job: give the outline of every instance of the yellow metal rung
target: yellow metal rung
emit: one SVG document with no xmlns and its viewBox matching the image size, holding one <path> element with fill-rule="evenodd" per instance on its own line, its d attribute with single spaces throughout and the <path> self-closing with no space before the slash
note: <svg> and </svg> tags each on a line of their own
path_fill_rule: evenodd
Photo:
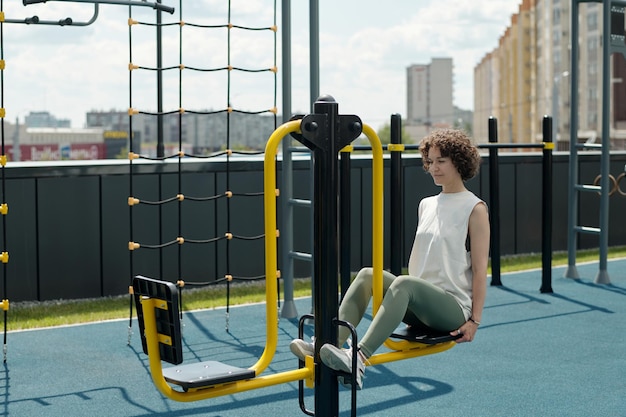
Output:
<svg viewBox="0 0 626 417">
<path fill-rule="evenodd" d="M 5 215 L 9 214 L 8 213 L 8 204 L 6 203 L 2 203 L 4 204 L 0 204 L 0 214 Z"/>
<path fill-rule="evenodd" d="M 9 309 L 9 300 L 4 298 L 0 304 L 0 305 L 3 311 L 8 311 Z"/>
<path fill-rule="evenodd" d="M 387 145 L 387 150 L 391 152 L 394 151 L 396 151 L 401 152 L 405 150 L 405 145 L 403 144 L 393 144 L 391 143 Z"/>
<path fill-rule="evenodd" d="M 0 261 L 5 264 L 9 262 L 9 256 L 8 252 L 3 252 L 1 253 L 0 254 Z"/>
<path fill-rule="evenodd" d="M 172 345 L 172 341 L 170 336 L 161 334 L 157 334 L 157 335 L 159 343 L 165 344 L 170 346 Z"/>
</svg>

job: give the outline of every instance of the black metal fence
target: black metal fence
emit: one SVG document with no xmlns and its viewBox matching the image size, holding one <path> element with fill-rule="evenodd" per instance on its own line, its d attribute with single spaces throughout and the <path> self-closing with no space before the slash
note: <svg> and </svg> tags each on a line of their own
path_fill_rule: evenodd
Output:
<svg viewBox="0 0 626 417">
<path fill-rule="evenodd" d="M 34 164 L 16 163 L 7 165 L 6 195 L 9 206 L 6 229 L 9 252 L 7 298 L 13 301 L 87 298 L 128 293 L 131 274 L 141 274 L 175 281 L 178 277 L 178 247 L 155 250 L 138 249 L 134 256 L 135 271 L 130 271 L 129 240 L 128 161 L 105 161 L 97 163 Z M 542 152 L 499 153 L 500 210 L 500 254 L 541 253 L 541 194 Z M 232 233 L 254 235 L 263 234 L 263 199 L 231 198 L 228 204 L 223 199 L 210 205 L 184 205 L 181 213 L 183 233 L 197 238 L 222 235 L 230 230 L 217 219 L 226 218 L 226 209 L 230 210 Z M 371 158 L 354 154 L 351 164 L 352 271 L 371 263 Z M 417 205 L 422 198 L 440 191 L 424 171 L 417 153 L 405 152 L 402 156 L 404 183 L 403 219 L 392 219 L 385 215 L 386 235 L 392 223 L 400 221 L 406 231 L 401 256 L 405 267 L 417 222 Z M 191 281 L 208 281 L 225 276 L 225 242 L 207 247 L 185 244 L 180 256 L 183 279 Z M 553 156 L 553 250 L 567 250 L 567 192 L 568 154 L 555 152 Z M 225 188 L 226 164 L 222 161 L 185 161 L 182 166 L 182 185 L 186 193 L 212 195 Z M 174 163 L 143 163 L 135 165 L 134 187 L 141 188 L 144 197 L 175 194 L 178 183 L 178 166 Z M 163 207 L 161 213 L 139 207 L 133 223 L 137 234 L 158 241 L 162 235 L 177 236 L 178 206 Z M 230 158 L 230 189 L 240 192 L 263 191 L 263 162 L 261 157 Z M 238 275 L 258 275 L 264 272 L 264 249 L 262 241 L 231 241 L 230 258 Z M 609 246 L 626 245 L 626 223 L 622 220 L 626 207 L 626 197 L 616 192 L 610 199 Z M 294 250 L 310 253 L 310 208 L 301 208 L 294 212 Z M 295 160 L 294 165 L 295 198 L 310 199 L 309 160 Z M 594 193 L 588 193 L 580 198 L 580 224 L 594 224 L 598 217 L 599 199 Z M 599 154 L 590 152 L 579 156 L 581 180 L 592 184 L 599 172 Z M 481 174 L 467 183 L 469 189 L 489 202 L 489 179 L 488 158 L 485 154 Z M 610 173 L 616 178 L 623 172 L 626 164 L 626 153 L 614 153 L 611 159 Z M 390 212 L 388 189 L 390 162 L 385 159 L 385 214 Z M 295 276 L 310 276 L 310 262 L 296 261 Z M 581 236 L 578 243 L 581 248 L 598 247 L 597 237 Z M 387 237 L 385 247 L 385 268 L 392 261 Z"/>
</svg>

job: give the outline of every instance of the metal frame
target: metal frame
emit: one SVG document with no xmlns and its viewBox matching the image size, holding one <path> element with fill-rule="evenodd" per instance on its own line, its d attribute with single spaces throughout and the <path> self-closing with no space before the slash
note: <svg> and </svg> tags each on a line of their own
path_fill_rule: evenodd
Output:
<svg viewBox="0 0 626 417">
<path fill-rule="evenodd" d="M 610 280 L 607 270 L 608 240 L 609 224 L 609 188 L 610 144 L 610 90 L 611 84 L 610 55 L 615 52 L 620 52 L 626 56 L 626 44 L 619 44 L 612 41 L 611 26 L 611 13 L 614 6 L 622 7 L 626 6 L 626 0 L 572 0 L 571 19 L 571 72 L 570 137 L 570 151 L 568 197 L 568 266 L 563 276 L 576 279 L 580 278 L 576 266 L 577 233 L 595 234 L 599 236 L 599 269 L 595 279 L 596 283 L 609 284 Z M 602 66 L 602 135 L 600 179 L 600 186 L 579 184 L 578 159 L 578 149 L 586 146 L 578 144 L 578 77 L 579 47 L 578 43 L 579 33 L 579 3 L 603 3 Z M 578 191 L 595 192 L 600 192 L 600 204 L 599 227 L 578 226 Z"/>
</svg>

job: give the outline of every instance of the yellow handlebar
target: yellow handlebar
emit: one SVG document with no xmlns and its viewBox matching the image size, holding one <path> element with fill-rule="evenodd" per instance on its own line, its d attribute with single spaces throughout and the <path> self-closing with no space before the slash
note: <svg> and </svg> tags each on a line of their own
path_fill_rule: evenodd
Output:
<svg viewBox="0 0 626 417">
<path fill-rule="evenodd" d="M 263 354 L 252 368 L 258 376 L 271 362 L 276 350 L 278 337 L 277 326 L 278 320 L 277 301 L 277 278 L 278 274 L 277 259 L 276 192 L 276 170 L 275 161 L 278 145 L 286 135 L 300 130 L 300 120 L 294 120 L 279 126 L 270 137 L 266 145 L 264 164 L 264 184 L 265 256 L 266 264 L 265 268 L 266 280 L 266 327 L 267 331 L 266 344 Z"/>
</svg>

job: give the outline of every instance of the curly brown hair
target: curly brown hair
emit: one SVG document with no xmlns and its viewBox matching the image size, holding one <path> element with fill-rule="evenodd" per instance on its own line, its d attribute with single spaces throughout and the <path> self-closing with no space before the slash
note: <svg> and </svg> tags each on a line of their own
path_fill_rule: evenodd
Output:
<svg viewBox="0 0 626 417">
<path fill-rule="evenodd" d="M 472 178 L 478 173 L 481 161 L 481 158 L 477 148 L 472 144 L 470 139 L 464 131 L 453 129 L 439 129 L 434 131 L 420 141 L 419 149 L 422 155 L 423 166 L 425 171 L 429 170 L 428 155 L 429 151 L 433 146 L 439 149 L 442 157 L 450 157 L 454 165 L 459 172 L 463 182 Z"/>
</svg>

